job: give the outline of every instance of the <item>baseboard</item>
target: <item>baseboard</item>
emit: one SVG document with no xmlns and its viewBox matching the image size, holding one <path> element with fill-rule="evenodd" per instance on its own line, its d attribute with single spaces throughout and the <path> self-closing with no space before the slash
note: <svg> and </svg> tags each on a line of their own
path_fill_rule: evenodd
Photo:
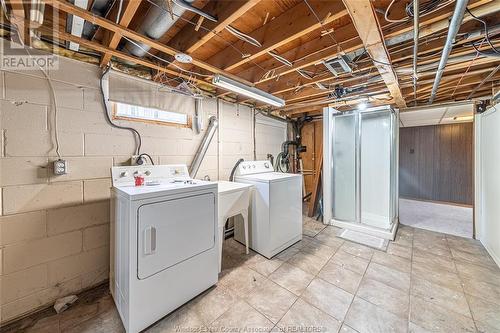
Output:
<svg viewBox="0 0 500 333">
<path fill-rule="evenodd" d="M 495 262 L 500 269 L 500 257 L 495 254 L 488 245 L 481 240 L 480 241 L 481 243 L 484 247 Z"/>
</svg>

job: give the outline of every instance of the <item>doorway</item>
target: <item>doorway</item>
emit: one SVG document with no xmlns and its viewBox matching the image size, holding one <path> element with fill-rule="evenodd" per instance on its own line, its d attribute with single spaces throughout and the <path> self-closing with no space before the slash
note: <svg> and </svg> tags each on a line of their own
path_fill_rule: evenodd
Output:
<svg viewBox="0 0 500 333">
<path fill-rule="evenodd" d="M 413 111 L 401 112 L 399 164 L 400 223 L 405 225 L 458 236 L 470 238 L 474 237 L 473 207 L 474 201 L 474 147 L 473 104 L 449 106 L 421 109 Z"/>
</svg>

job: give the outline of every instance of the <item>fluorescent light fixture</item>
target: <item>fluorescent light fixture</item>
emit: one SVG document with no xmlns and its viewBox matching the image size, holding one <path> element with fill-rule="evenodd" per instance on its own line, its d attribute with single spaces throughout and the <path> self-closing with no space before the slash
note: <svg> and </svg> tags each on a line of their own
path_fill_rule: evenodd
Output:
<svg viewBox="0 0 500 333">
<path fill-rule="evenodd" d="M 473 120 L 473 116 L 471 115 L 467 116 L 457 116 L 453 117 L 453 120 L 456 121 L 469 121 Z"/>
<path fill-rule="evenodd" d="M 364 102 L 360 102 L 362 103 L 358 104 L 358 109 L 361 110 L 365 110 L 367 108 L 367 104 Z"/>
<path fill-rule="evenodd" d="M 245 96 L 255 99 L 273 106 L 280 107 L 285 106 L 285 101 L 261 90 L 253 87 L 248 86 L 239 82 L 217 74 L 213 78 L 212 83 L 215 85 Z"/>
</svg>

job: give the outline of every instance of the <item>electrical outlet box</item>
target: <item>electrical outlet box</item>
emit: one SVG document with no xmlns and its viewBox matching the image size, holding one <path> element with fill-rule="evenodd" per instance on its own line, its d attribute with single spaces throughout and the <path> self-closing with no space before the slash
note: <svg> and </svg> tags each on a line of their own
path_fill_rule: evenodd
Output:
<svg viewBox="0 0 500 333">
<path fill-rule="evenodd" d="M 68 173 L 68 162 L 65 160 L 59 159 L 53 162 L 53 171 L 55 175 L 63 175 Z"/>
<path fill-rule="evenodd" d="M 131 164 L 132 166 L 137 165 L 151 165 L 151 163 L 147 157 L 145 156 L 141 156 L 140 160 L 138 160 L 138 155 L 132 155 L 131 158 Z"/>
</svg>

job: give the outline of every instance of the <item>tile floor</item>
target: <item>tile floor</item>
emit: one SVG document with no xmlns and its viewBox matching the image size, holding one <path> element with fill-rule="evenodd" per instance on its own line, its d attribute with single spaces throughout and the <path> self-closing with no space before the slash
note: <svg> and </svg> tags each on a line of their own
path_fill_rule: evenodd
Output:
<svg viewBox="0 0 500 333">
<path fill-rule="evenodd" d="M 224 242 L 223 270 L 218 284 L 149 328 L 147 332 L 311 332 L 451 332 L 500 332 L 500 270 L 477 241 L 404 226 L 400 227 L 395 241 L 390 243 L 387 252 L 382 252 L 337 238 L 339 229 L 325 226 L 305 217 L 304 222 L 304 239 L 270 261 L 254 253 L 245 256 L 243 246 L 231 239 Z M 123 328 L 105 285 L 80 299 L 78 304 L 60 315 L 46 313 L 26 319 L 7 328 L 5 332 L 123 332 Z"/>
</svg>

